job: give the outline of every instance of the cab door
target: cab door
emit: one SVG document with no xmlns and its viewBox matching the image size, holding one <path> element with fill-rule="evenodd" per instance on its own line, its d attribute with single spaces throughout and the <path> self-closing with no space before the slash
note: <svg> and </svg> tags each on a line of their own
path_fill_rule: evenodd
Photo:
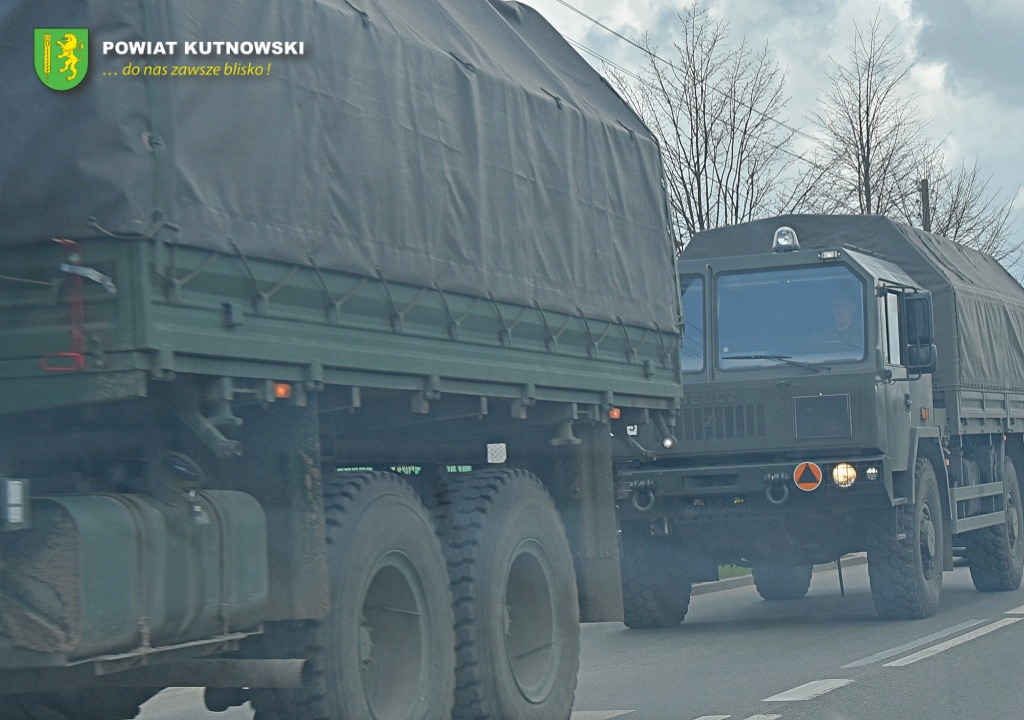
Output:
<svg viewBox="0 0 1024 720">
<path fill-rule="evenodd" d="M 907 380 L 906 360 L 903 356 L 904 346 L 900 307 L 901 292 L 897 289 L 884 287 L 880 291 L 879 303 L 882 352 L 884 366 L 882 391 L 884 398 L 887 434 L 887 453 L 895 471 L 906 470 L 909 463 L 912 414 L 915 410 L 914 386 L 920 383 Z"/>
</svg>

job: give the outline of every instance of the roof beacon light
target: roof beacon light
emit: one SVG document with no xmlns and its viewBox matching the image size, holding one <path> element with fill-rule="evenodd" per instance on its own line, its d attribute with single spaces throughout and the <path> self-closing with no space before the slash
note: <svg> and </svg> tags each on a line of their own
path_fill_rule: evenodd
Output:
<svg viewBox="0 0 1024 720">
<path fill-rule="evenodd" d="M 796 232 L 788 226 L 784 226 L 777 229 L 774 234 L 773 245 L 773 252 L 796 250 L 800 249 L 799 241 Z"/>
</svg>

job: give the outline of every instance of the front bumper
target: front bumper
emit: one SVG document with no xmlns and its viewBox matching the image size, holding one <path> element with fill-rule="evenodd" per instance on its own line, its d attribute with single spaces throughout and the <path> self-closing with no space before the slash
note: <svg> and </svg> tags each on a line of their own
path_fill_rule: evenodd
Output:
<svg viewBox="0 0 1024 720">
<path fill-rule="evenodd" d="M 889 503 L 884 480 L 891 471 L 888 460 L 883 454 L 852 459 L 832 456 L 795 461 L 756 462 L 741 464 L 668 467 L 619 467 L 616 473 L 616 495 L 623 518 L 706 516 L 710 513 L 726 512 L 731 516 L 744 510 L 759 509 L 819 512 L 886 507 Z M 857 470 L 857 481 L 849 488 L 838 487 L 832 480 L 832 469 L 840 462 L 850 462 Z M 877 477 L 867 480 L 869 467 L 877 469 Z M 814 481 L 820 472 L 820 482 Z"/>
</svg>

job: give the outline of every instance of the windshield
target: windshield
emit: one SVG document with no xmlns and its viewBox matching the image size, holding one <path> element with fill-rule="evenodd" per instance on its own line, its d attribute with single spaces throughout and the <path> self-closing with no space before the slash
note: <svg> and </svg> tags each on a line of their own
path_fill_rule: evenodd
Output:
<svg viewBox="0 0 1024 720">
<path fill-rule="evenodd" d="M 775 366 L 784 362 L 818 364 L 859 361 L 865 356 L 864 291 L 862 282 L 845 267 L 836 265 L 721 275 L 717 280 L 718 364 L 723 369 Z"/>
</svg>

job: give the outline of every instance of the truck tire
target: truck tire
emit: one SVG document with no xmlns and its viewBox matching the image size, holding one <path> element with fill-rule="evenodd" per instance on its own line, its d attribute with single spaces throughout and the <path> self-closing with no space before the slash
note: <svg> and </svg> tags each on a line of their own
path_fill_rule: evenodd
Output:
<svg viewBox="0 0 1024 720">
<path fill-rule="evenodd" d="M 673 546 L 642 535 L 632 530 L 623 529 L 622 538 L 622 587 L 624 612 L 623 623 L 631 629 L 648 629 L 674 627 L 683 621 L 687 612 L 691 596 L 692 585 L 681 566 L 678 554 L 674 557 Z"/>
<path fill-rule="evenodd" d="M 935 472 L 929 460 L 920 457 L 915 465 L 916 499 L 915 504 L 899 506 L 878 515 L 870 531 L 868 550 L 868 566 L 871 590 L 876 610 L 882 619 L 919 619 L 933 616 L 937 610 L 941 589 L 943 567 L 942 560 L 943 516 Z M 900 531 L 906 536 L 900 540 Z"/>
<path fill-rule="evenodd" d="M 813 565 L 771 565 L 756 565 L 752 569 L 753 581 L 760 596 L 767 601 L 793 600 L 800 599 L 806 596 L 810 585 L 813 571 Z"/>
<path fill-rule="evenodd" d="M 339 474 L 324 481 L 331 611 L 323 620 L 270 624 L 260 652 L 269 657 L 308 658 L 311 672 L 306 688 L 298 690 L 253 690 L 252 698 L 257 720 L 431 720 L 449 717 L 453 701 L 455 653 L 452 607 L 444 558 L 431 519 L 414 491 L 400 478 L 387 472 Z"/>
<path fill-rule="evenodd" d="M 983 592 L 1015 590 L 1020 587 L 1024 566 L 1024 513 L 1022 513 L 1021 494 L 1016 471 L 1011 459 L 1007 457 L 1004 461 L 1003 472 L 1006 518 L 1003 524 L 982 529 L 966 534 L 966 550 L 965 554 L 976 589 Z"/>
<path fill-rule="evenodd" d="M 462 720 L 568 720 L 573 705 L 579 659 L 579 605 L 572 555 L 558 510 L 542 483 L 528 471 L 509 469 L 490 469 L 448 478 L 435 494 L 431 507 L 445 549 L 455 611 L 457 647 L 455 718 Z"/>
</svg>

